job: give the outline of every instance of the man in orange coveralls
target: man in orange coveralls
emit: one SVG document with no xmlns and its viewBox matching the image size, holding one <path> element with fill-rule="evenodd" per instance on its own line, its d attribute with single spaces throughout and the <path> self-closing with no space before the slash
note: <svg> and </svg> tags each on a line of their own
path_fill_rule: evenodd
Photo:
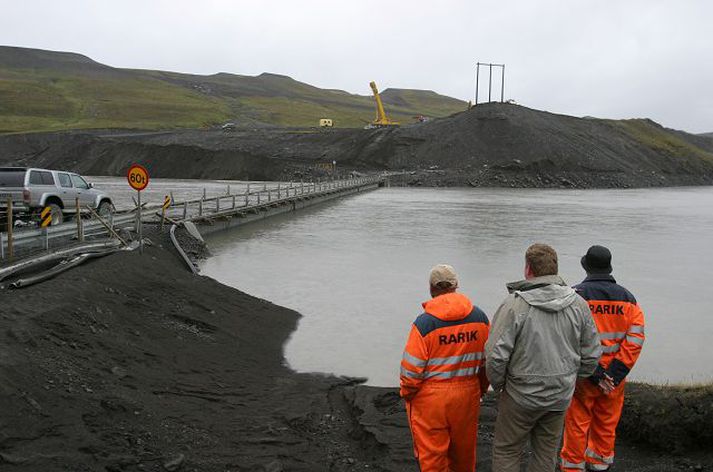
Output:
<svg viewBox="0 0 713 472">
<path fill-rule="evenodd" d="M 465 296 L 456 292 L 458 285 L 457 275 L 451 266 L 442 264 L 432 268 L 430 275 L 430 293 L 433 298 L 423 304 L 425 312 L 417 317 L 412 326 L 401 363 L 400 392 L 405 401 L 414 444 L 414 452 L 422 472 L 438 471 L 473 472 L 475 468 L 478 419 L 481 397 L 487 390 L 489 384 L 485 375 L 483 349 L 488 336 L 489 322 L 485 314 Z"/>
<path fill-rule="evenodd" d="M 623 407 L 625 378 L 636 362 L 644 344 L 644 315 L 633 295 L 617 283 L 611 275 L 611 252 L 603 246 L 591 246 L 580 262 L 587 273 L 585 280 L 574 288 L 588 303 L 600 336 L 603 354 L 593 375 L 579 382 L 571 404 L 566 414 L 564 439 L 561 454 L 561 470 L 566 471 L 608 471 L 614 459 L 615 432 Z"/>
</svg>

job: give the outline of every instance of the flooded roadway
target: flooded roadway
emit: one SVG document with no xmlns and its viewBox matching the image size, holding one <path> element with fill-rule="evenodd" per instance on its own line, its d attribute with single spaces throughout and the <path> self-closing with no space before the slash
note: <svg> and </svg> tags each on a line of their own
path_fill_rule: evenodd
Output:
<svg viewBox="0 0 713 472">
<path fill-rule="evenodd" d="M 614 276 L 637 296 L 647 316 L 647 341 L 640 361 L 632 373 L 633 378 L 658 382 L 699 382 L 713 379 L 713 349 L 709 346 L 713 331 L 707 282 L 713 279 L 713 253 L 710 242 L 713 226 L 713 187 L 628 190 L 437 189 L 384 189 L 322 205 L 291 216 L 278 217 L 212 236 L 208 241 L 214 256 L 203 264 L 203 273 L 249 293 L 294 309 L 305 315 L 285 351 L 290 365 L 299 371 L 317 371 L 368 377 L 372 385 L 396 385 L 399 361 L 410 323 L 421 311 L 420 303 L 428 298 L 427 275 L 431 265 L 442 262 L 452 263 L 460 274 L 462 290 L 491 317 L 506 293 L 504 284 L 522 277 L 524 249 L 533 242 L 548 242 L 559 251 L 561 272 L 569 283 L 577 283 L 584 275 L 578 261 L 589 245 L 597 243 L 609 246 L 614 254 Z"/>
</svg>

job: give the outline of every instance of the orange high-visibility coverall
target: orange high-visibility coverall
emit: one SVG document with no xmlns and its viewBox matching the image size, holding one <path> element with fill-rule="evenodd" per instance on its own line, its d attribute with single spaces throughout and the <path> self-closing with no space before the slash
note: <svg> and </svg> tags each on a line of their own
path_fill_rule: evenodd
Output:
<svg viewBox="0 0 713 472">
<path fill-rule="evenodd" d="M 480 309 L 474 306 L 466 296 L 458 293 L 449 293 L 438 296 L 423 304 L 425 311 L 413 323 L 401 362 L 400 393 L 405 400 L 414 446 L 414 452 L 422 472 L 439 471 L 473 472 L 475 468 L 478 419 L 481 397 L 487 390 L 489 384 L 485 375 L 483 349 L 488 336 L 488 319 Z"/>
<path fill-rule="evenodd" d="M 615 432 L 623 407 L 625 378 L 636 363 L 645 340 L 644 327 L 644 315 L 633 295 L 623 287 L 617 284 L 614 278 L 607 274 L 590 274 L 580 285 L 574 286 L 578 293 L 588 302 L 600 336 L 603 354 L 595 373 L 588 379 L 579 381 L 565 419 L 565 428 L 561 460 L 561 471 L 593 470 L 598 471 L 608 470 L 614 459 Z M 607 396 L 597 385 L 605 373 L 612 377 L 617 388 Z"/>
</svg>

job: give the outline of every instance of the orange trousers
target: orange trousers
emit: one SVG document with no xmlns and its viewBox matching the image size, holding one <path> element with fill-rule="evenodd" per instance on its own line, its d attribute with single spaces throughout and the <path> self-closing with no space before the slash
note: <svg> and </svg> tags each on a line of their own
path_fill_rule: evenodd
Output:
<svg viewBox="0 0 713 472">
<path fill-rule="evenodd" d="M 616 430 L 622 411 L 624 400 L 624 381 L 611 393 L 607 396 L 595 385 L 588 380 L 580 380 L 573 396 L 572 402 L 566 414 L 563 447 L 560 455 L 562 471 L 573 471 L 589 470 L 600 471 L 607 470 L 613 462 Z"/>
<path fill-rule="evenodd" d="M 474 472 L 476 464 L 476 449 L 479 411 L 480 407 L 480 387 L 478 382 L 469 380 L 460 382 L 425 382 L 413 399 L 407 403 L 407 411 L 414 444 L 414 453 L 419 463 L 421 472 Z"/>
</svg>

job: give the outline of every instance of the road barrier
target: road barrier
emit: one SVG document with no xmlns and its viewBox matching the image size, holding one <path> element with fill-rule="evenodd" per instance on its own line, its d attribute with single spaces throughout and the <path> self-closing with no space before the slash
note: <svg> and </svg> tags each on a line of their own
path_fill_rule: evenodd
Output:
<svg viewBox="0 0 713 472">
<path fill-rule="evenodd" d="M 164 220 L 173 224 L 189 221 L 197 223 L 204 227 L 227 228 L 235 225 L 226 223 L 231 220 L 251 221 L 257 217 L 307 206 L 307 202 L 314 202 L 352 193 L 384 184 L 383 178 L 376 176 L 318 182 L 295 182 L 268 188 L 267 183 L 248 185 L 244 192 L 231 194 L 229 185 L 225 195 L 207 198 L 205 189 L 201 198 L 176 202 L 170 194 L 160 203 L 142 206 L 142 222 L 156 223 L 161 228 Z M 105 220 L 89 208 L 90 219 L 76 218 L 76 222 L 44 227 L 13 227 L 11 202 L 6 217 L 8 224 L 5 232 L 0 232 L 0 263 L 10 262 L 14 257 L 26 255 L 34 252 L 58 250 L 69 245 L 99 237 L 115 237 L 121 239 L 118 233 L 121 229 L 135 230 L 139 223 L 136 208 L 127 212 L 111 213 Z M 221 221 L 222 225 L 214 224 Z"/>
</svg>

